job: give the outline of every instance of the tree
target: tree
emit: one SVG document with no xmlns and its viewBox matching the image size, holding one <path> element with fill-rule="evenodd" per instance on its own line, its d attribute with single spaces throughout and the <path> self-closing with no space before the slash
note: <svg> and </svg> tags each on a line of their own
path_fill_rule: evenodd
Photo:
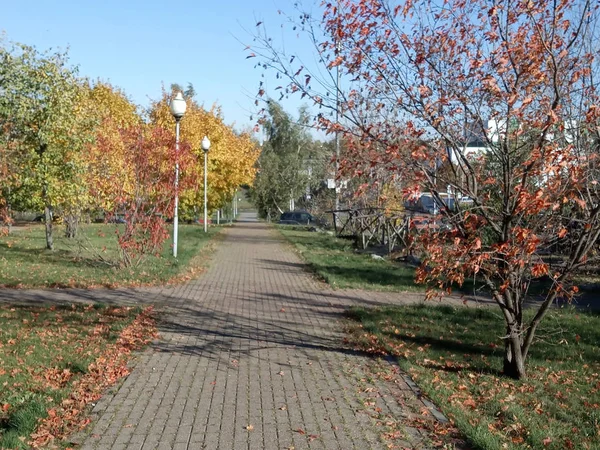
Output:
<svg viewBox="0 0 600 450">
<path fill-rule="evenodd" d="M 193 100 L 196 94 L 195 88 L 194 87 L 192 83 L 188 82 L 187 87 L 185 90 L 180 83 L 172 83 L 170 86 L 170 90 L 172 95 L 174 95 L 178 92 L 182 92 L 184 97 L 185 98 L 189 100 Z"/>
<path fill-rule="evenodd" d="M 208 112 L 192 99 L 188 97 L 186 114 L 181 121 L 181 140 L 190 146 L 194 159 L 186 169 L 181 171 L 181 181 L 189 180 L 188 187 L 180 189 L 180 214 L 185 218 L 192 219 L 203 206 L 204 198 L 203 186 L 204 172 L 204 157 L 201 145 L 202 137 L 208 136 L 212 144 L 208 156 L 208 211 L 215 211 L 230 202 L 239 186 L 252 183 L 255 173 L 254 165 L 258 156 L 258 149 L 256 144 L 247 133 L 238 134 L 232 128 L 224 123 L 220 109 L 215 106 Z M 175 137 L 174 120 L 169 109 L 169 98 L 164 91 L 163 96 L 150 107 L 150 123 L 165 129 L 172 134 L 174 143 Z"/>
<path fill-rule="evenodd" d="M 305 125 L 307 117 L 304 110 L 300 110 L 300 119 L 296 123 L 277 101 L 269 100 L 267 114 L 262 124 L 266 137 L 259 160 L 257 164 L 259 171 L 253 187 L 253 197 L 261 215 L 269 219 L 282 213 L 302 197 L 314 190 L 315 184 L 320 182 L 323 178 L 324 160 L 319 143 L 314 142 Z"/>
<path fill-rule="evenodd" d="M 335 83 L 335 77 L 317 80 L 314 71 L 290 66 L 294 58 L 284 57 L 267 37 L 258 33 L 258 45 L 252 48 L 264 69 L 273 69 L 289 80 L 284 91 L 310 98 L 321 109 L 343 113 L 339 123 L 324 111 L 317 115 L 317 124 L 330 132 L 342 131 L 352 143 L 344 170 L 350 174 L 363 174 L 373 166 L 400 175 L 406 198 L 427 191 L 439 200 L 447 188 L 457 197 L 469 199 L 458 211 L 444 210 L 453 231 L 423 233 L 419 242 L 425 258 L 416 278 L 448 291 L 472 274 L 482 279 L 500 309 L 506 326 L 504 372 L 511 377 L 526 378 L 525 363 L 538 326 L 554 301 L 560 297 L 571 298 L 577 289 L 569 282 L 574 271 L 598 258 L 594 250 L 600 235 L 600 202 L 598 188 L 598 131 L 600 112 L 596 80 L 599 36 L 594 36 L 599 5 L 587 0 L 528 1 L 510 0 L 437 1 L 415 0 L 394 6 L 385 0 L 341 1 L 326 4 L 320 29 L 327 38 L 319 42 L 319 25 L 305 13 L 298 24 L 308 33 L 329 73 L 340 69 L 343 84 Z M 530 285 L 542 281 L 544 295 L 530 321 L 522 314 Z M 570 244 L 561 264 L 551 270 L 544 253 L 557 241 Z M 469 129 L 481 130 L 486 150 L 480 154 L 470 154 L 467 144 Z M 331 100 L 339 93 L 339 103 Z"/>
<path fill-rule="evenodd" d="M 163 128 L 153 125 L 139 124 L 118 129 L 122 139 L 116 140 L 110 137 L 99 136 L 97 146 L 107 153 L 119 152 L 123 162 L 128 169 L 122 183 L 112 187 L 114 198 L 111 202 L 112 209 L 107 211 L 108 220 L 122 214 L 125 222 L 115 228 L 121 253 L 121 265 L 128 267 L 137 265 L 149 254 L 158 254 L 168 236 L 165 218 L 172 214 L 173 204 L 174 165 L 176 156 L 183 171 L 192 163 L 193 157 L 188 144 L 181 144 L 177 156 L 172 134 Z M 182 180 L 181 187 L 186 188 L 186 181 Z"/>
<path fill-rule="evenodd" d="M 87 86 L 87 98 L 98 124 L 95 129 L 95 140 L 88 145 L 87 152 L 88 168 L 86 172 L 85 180 L 89 190 L 90 197 L 93 201 L 90 207 L 99 212 L 113 211 L 118 208 L 118 201 L 120 194 L 123 190 L 132 190 L 132 181 L 134 177 L 134 169 L 127 164 L 126 147 L 124 141 L 124 133 L 131 128 L 139 129 L 142 121 L 136 107 L 123 92 L 107 83 L 98 81 Z"/>
<path fill-rule="evenodd" d="M 72 206 L 85 191 L 79 182 L 85 171 L 81 153 L 82 148 L 91 138 L 91 127 L 86 123 L 88 119 L 85 114 L 80 114 L 82 87 L 75 75 L 76 71 L 68 65 L 67 55 L 62 53 L 40 53 L 30 46 L 17 45 L 13 48 L 0 47 L 0 91 L 0 127 L 2 131 L 2 146 L 14 172 L 9 180 L 3 180 L 3 193 L 10 191 L 9 203 L 32 209 L 45 209 L 47 249 L 53 249 L 53 209 Z"/>
</svg>

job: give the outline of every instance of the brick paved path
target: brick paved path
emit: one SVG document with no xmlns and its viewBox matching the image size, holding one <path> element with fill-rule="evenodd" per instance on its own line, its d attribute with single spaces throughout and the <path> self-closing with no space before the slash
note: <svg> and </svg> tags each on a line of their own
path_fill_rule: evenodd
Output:
<svg viewBox="0 0 600 450">
<path fill-rule="evenodd" d="M 338 320 L 348 304 L 368 301 L 345 293 L 329 291 L 305 272 L 299 259 L 280 239 L 276 233 L 246 214 L 237 226 L 227 231 L 206 272 L 197 280 L 171 288 L 140 291 L 134 295 L 129 291 L 117 292 L 122 300 L 139 300 L 159 303 L 162 312 L 161 339 L 152 348 L 140 355 L 131 374 L 118 389 L 104 397 L 94 408 L 94 421 L 82 446 L 84 450 L 99 449 L 355 449 L 388 448 L 380 436 L 386 431 L 383 423 L 398 420 L 411 414 L 404 403 L 420 405 L 406 383 L 391 383 L 372 376 L 372 371 L 389 371 L 391 366 L 343 348 Z M 402 445 L 411 448 L 422 448 L 422 437 L 416 429 L 402 428 Z"/>
</svg>

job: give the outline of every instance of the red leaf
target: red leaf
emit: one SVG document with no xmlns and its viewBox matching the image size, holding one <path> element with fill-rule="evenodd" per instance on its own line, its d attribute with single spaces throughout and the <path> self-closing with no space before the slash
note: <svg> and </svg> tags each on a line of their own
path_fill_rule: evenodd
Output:
<svg viewBox="0 0 600 450">
<path fill-rule="evenodd" d="M 475 401 L 471 398 L 466 399 L 468 400 L 463 401 L 463 406 L 473 408 L 471 409 L 475 409 L 477 405 L 476 405 Z"/>
</svg>

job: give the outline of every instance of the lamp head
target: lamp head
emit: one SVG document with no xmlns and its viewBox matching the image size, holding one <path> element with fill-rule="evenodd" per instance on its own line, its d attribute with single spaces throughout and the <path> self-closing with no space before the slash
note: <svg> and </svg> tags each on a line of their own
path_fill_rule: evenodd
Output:
<svg viewBox="0 0 600 450">
<path fill-rule="evenodd" d="M 204 136 L 201 142 L 201 146 L 203 151 L 206 152 L 208 152 L 210 148 L 211 143 L 207 136 Z"/>
<path fill-rule="evenodd" d="M 180 120 L 184 115 L 186 111 L 186 103 L 181 92 L 178 92 L 175 97 L 171 100 L 170 109 L 171 113 L 176 120 Z"/>
</svg>

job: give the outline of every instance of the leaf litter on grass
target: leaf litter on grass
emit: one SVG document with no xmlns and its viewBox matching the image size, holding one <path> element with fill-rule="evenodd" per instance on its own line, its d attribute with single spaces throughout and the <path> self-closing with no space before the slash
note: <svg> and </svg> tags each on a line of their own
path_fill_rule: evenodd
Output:
<svg viewBox="0 0 600 450">
<path fill-rule="evenodd" d="M 0 403 L 0 448 L 36 448 L 64 438 L 68 434 L 86 425 L 89 420 L 85 417 L 86 405 L 97 400 L 106 388 L 128 373 L 127 363 L 132 351 L 146 344 L 156 333 L 151 307 L 142 311 L 128 307 L 107 307 L 96 305 L 66 305 L 47 307 L 30 307 L 19 305 L 2 305 L 0 309 Z"/>
<path fill-rule="evenodd" d="M 398 357 L 399 365 L 417 382 L 424 393 L 434 400 L 471 444 L 480 449 L 517 449 L 526 448 L 550 450 L 577 449 L 590 450 L 600 447 L 600 363 L 598 359 L 600 336 L 600 317 L 595 314 L 566 310 L 553 310 L 539 332 L 539 341 L 533 346 L 528 368 L 528 380 L 516 381 L 501 375 L 503 348 L 501 338 L 503 331 L 495 311 L 487 308 L 479 310 L 441 306 L 404 306 L 385 308 L 355 308 L 351 314 L 346 342 L 353 347 L 376 355 L 389 354 Z"/>
</svg>

